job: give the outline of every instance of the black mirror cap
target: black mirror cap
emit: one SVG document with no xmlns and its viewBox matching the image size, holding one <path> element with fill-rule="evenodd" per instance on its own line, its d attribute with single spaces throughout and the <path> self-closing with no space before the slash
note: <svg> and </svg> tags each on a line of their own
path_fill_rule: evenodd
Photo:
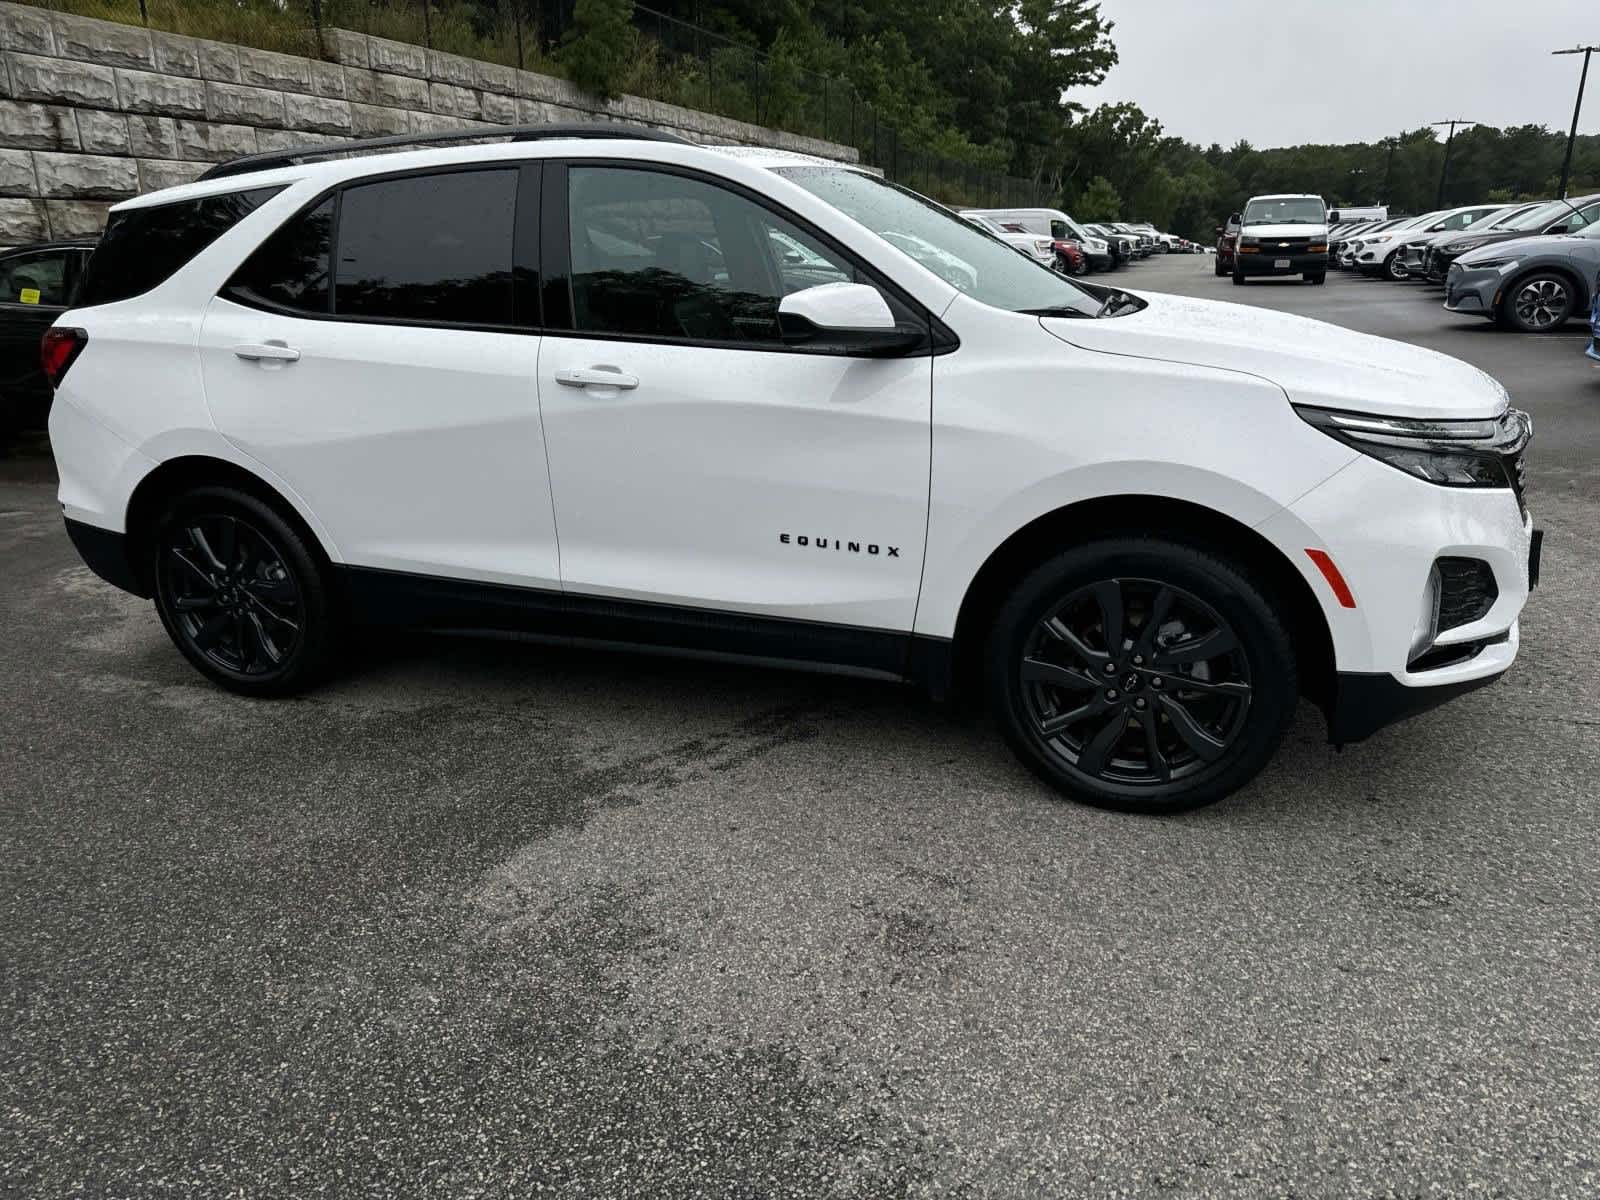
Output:
<svg viewBox="0 0 1600 1200">
<path fill-rule="evenodd" d="M 833 353 L 853 357 L 902 357 L 926 349 L 928 344 L 927 330 L 901 325 L 886 329 L 824 329 L 804 316 L 779 311 L 780 338 L 788 345 L 805 347 L 820 353 Z"/>
</svg>

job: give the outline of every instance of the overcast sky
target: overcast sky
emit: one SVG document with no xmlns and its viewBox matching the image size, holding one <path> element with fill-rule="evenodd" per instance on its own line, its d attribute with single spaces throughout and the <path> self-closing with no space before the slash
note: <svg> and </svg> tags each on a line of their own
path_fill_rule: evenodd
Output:
<svg viewBox="0 0 1600 1200">
<path fill-rule="evenodd" d="M 1549 51 L 1581 43 L 1600 44 L 1600 0 L 1101 0 L 1102 13 L 1112 20 L 1120 61 L 1100 87 L 1068 93 L 1068 98 L 1090 107 L 1103 102 L 1134 101 L 1173 134 L 1204 145 L 1246 139 L 1259 148 L 1318 142 L 1371 141 L 1437 120 L 1461 117 L 1499 126 L 1536 123 L 1567 131 L 1583 56 L 1551 57 Z M 1579 133 L 1600 133 L 1600 58 L 1595 55 Z"/>
</svg>

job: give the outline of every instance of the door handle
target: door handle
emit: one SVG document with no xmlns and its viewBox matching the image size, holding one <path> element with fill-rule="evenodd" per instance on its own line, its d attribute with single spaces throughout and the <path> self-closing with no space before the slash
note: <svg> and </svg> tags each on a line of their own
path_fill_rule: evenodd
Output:
<svg viewBox="0 0 1600 1200">
<path fill-rule="evenodd" d="M 555 375 L 556 382 L 564 386 L 580 388 L 593 387 L 627 390 L 637 388 L 640 382 L 637 377 L 610 366 L 596 366 L 591 368 L 575 368 L 556 370 Z"/>
<path fill-rule="evenodd" d="M 265 343 L 247 343 L 233 346 L 233 352 L 238 358 L 248 361 L 268 361 L 290 363 L 300 360 L 300 352 L 281 342 L 270 341 Z"/>
</svg>

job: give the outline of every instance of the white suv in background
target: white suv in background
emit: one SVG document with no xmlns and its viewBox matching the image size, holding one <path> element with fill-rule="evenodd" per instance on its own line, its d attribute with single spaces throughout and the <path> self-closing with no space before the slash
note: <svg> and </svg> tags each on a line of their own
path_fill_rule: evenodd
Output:
<svg viewBox="0 0 1600 1200">
<path fill-rule="evenodd" d="M 258 155 L 115 207 L 74 308 L 46 336 L 42 358 L 58 393 L 49 419 L 68 531 L 90 568 L 153 604 L 179 651 L 217 685 L 263 698 L 296 692 L 325 677 L 354 624 L 480 630 L 750 659 L 982 691 L 1005 737 L 1029 767 L 1070 795 L 1097 804 L 1160 813 L 1219 799 L 1267 763 L 1304 691 L 1323 708 L 1338 744 L 1499 676 L 1513 661 L 1538 545 L 1521 497 L 1527 421 L 1490 377 L 1446 356 L 1280 313 L 1075 283 L 1030 261 L 929 200 L 854 168 L 780 152 L 703 148 L 614 126 L 511 131 L 513 141 L 400 150 L 383 143 Z"/>
</svg>

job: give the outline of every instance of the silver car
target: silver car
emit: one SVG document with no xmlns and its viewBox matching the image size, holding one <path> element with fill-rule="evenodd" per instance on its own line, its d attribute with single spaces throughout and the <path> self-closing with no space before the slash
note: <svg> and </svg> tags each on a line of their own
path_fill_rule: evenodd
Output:
<svg viewBox="0 0 1600 1200">
<path fill-rule="evenodd" d="M 1586 313 L 1595 296 L 1597 275 L 1600 271 L 1600 221 L 1571 234 L 1537 236 L 1493 243 L 1462 255 L 1452 263 L 1447 274 L 1445 308 L 1453 312 L 1483 316 L 1523 332 L 1554 331 L 1572 317 Z"/>
</svg>

